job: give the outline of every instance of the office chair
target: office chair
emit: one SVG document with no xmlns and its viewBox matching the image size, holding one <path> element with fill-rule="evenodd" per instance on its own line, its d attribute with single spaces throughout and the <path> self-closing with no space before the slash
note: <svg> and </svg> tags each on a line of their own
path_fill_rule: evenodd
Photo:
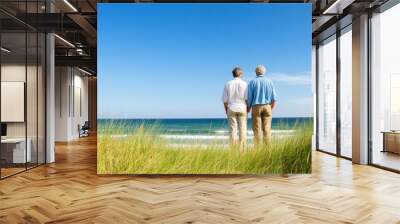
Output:
<svg viewBox="0 0 400 224">
<path fill-rule="evenodd" d="M 79 133 L 79 138 L 84 137 L 88 137 L 89 135 L 89 130 L 90 128 L 89 121 L 85 121 L 84 125 L 80 127 L 80 125 L 78 125 Z"/>
</svg>

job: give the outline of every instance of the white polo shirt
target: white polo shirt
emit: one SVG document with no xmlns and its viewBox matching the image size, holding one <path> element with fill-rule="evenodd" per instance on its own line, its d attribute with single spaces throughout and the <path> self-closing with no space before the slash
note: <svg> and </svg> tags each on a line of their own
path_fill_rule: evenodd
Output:
<svg viewBox="0 0 400 224">
<path fill-rule="evenodd" d="M 246 99 L 247 101 L 247 83 L 240 78 L 234 78 L 234 79 L 226 83 L 225 87 L 224 88 L 222 99 L 224 103 L 228 103 L 228 107 L 231 111 L 238 112 L 246 112 L 247 110 Z"/>
</svg>

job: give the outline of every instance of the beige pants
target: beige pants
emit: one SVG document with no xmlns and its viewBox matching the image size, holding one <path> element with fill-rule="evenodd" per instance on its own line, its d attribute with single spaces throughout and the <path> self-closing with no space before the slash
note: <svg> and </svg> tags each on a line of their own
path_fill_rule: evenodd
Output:
<svg viewBox="0 0 400 224">
<path fill-rule="evenodd" d="M 243 146 L 246 144 L 247 134 L 247 112 L 235 112 L 228 109 L 228 120 L 230 132 L 230 136 L 231 142 L 232 144 L 236 144 L 238 143 L 238 139 L 237 135 L 239 129 L 239 135 L 240 145 Z"/>
<path fill-rule="evenodd" d="M 267 144 L 270 142 L 271 136 L 271 131 L 272 111 L 271 107 L 268 103 L 264 105 L 256 105 L 252 107 L 252 123 L 254 135 L 254 139 L 256 144 L 260 142 L 263 136 L 265 144 Z"/>
</svg>

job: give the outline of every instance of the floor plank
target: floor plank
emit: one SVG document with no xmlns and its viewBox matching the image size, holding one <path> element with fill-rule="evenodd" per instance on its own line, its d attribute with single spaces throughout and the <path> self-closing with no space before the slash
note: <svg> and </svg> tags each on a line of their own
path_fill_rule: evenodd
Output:
<svg viewBox="0 0 400 224">
<path fill-rule="evenodd" d="M 0 181 L 0 223 L 211 223 L 400 223 L 400 175 L 368 166 L 353 165 L 351 162 L 318 152 L 313 152 L 313 171 L 312 175 L 272 176 L 252 176 L 246 175 L 230 176 L 96 176 L 96 139 L 92 137 L 69 143 L 59 143 L 56 147 L 56 163 L 40 167 Z"/>
</svg>

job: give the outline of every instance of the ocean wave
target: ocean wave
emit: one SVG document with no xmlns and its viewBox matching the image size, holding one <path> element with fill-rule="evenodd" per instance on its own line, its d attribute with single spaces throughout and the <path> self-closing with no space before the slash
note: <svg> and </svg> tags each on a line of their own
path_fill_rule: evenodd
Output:
<svg viewBox="0 0 400 224">
<path fill-rule="evenodd" d="M 214 133 L 221 133 L 221 134 L 225 133 L 229 133 L 229 131 L 224 129 L 222 130 L 215 130 Z"/>
</svg>

